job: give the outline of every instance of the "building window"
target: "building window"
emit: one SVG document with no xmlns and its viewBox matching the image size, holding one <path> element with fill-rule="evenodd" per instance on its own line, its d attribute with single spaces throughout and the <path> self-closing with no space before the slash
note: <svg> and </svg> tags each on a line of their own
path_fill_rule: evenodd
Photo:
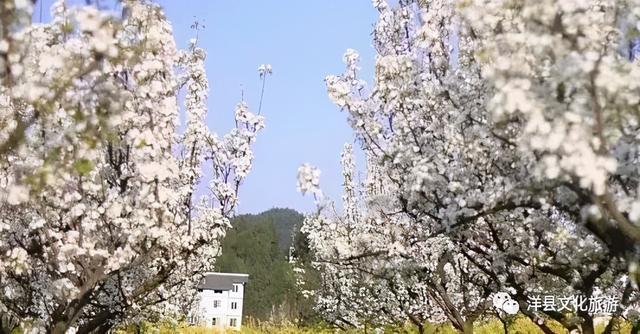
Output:
<svg viewBox="0 0 640 334">
<path fill-rule="evenodd" d="M 213 318 L 212 321 L 211 325 L 214 326 L 218 325 L 217 324 L 217 318 Z"/>
<path fill-rule="evenodd" d="M 214 293 L 219 294 L 220 294 L 224 291 L 220 290 L 214 290 Z"/>
<path fill-rule="evenodd" d="M 221 300 L 214 300 L 213 308 L 214 306 L 214 308 L 218 308 L 221 307 Z"/>
<path fill-rule="evenodd" d="M 235 309 L 233 310 L 237 309 L 237 302 L 232 302 L 231 305 L 231 309 Z"/>
<path fill-rule="evenodd" d="M 237 319 L 235 318 L 230 318 L 229 325 L 231 327 L 236 327 L 237 323 Z"/>
<path fill-rule="evenodd" d="M 234 292 L 238 292 L 239 289 L 237 284 L 234 284 L 232 288 L 233 293 Z"/>
</svg>

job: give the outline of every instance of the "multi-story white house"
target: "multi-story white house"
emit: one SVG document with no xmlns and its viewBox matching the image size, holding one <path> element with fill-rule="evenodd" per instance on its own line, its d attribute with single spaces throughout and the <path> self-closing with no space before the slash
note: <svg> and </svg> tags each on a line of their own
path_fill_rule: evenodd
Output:
<svg viewBox="0 0 640 334">
<path fill-rule="evenodd" d="M 191 315 L 192 322 L 205 326 L 223 329 L 228 328 L 240 329 L 242 320 L 243 300 L 245 285 L 248 282 L 249 274 L 227 273 L 207 273 L 198 288 L 200 298 L 199 309 L 196 313 Z"/>
</svg>

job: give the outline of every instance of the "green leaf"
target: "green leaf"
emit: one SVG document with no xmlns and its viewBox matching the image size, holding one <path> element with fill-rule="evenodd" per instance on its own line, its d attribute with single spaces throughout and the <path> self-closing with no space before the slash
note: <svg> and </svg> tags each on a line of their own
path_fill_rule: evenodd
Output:
<svg viewBox="0 0 640 334">
<path fill-rule="evenodd" d="M 562 82 L 560 83 L 559 83 L 556 89 L 556 95 L 558 102 L 563 103 L 565 98 L 566 90 L 565 84 Z"/>
<path fill-rule="evenodd" d="M 74 163 L 74 169 L 79 173 L 82 175 L 86 175 L 87 174 L 92 170 L 94 166 L 92 162 L 87 159 L 80 159 Z"/>
</svg>

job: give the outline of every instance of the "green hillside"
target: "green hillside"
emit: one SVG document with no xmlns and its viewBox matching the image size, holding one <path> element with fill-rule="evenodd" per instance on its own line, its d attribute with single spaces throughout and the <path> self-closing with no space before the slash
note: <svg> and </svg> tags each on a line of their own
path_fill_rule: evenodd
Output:
<svg viewBox="0 0 640 334">
<path fill-rule="evenodd" d="M 296 288 L 293 267 L 288 261 L 287 256 L 291 245 L 295 242 L 298 255 L 306 261 L 307 256 L 303 256 L 306 249 L 306 238 L 299 232 L 304 216 L 294 210 L 275 208 L 256 215 L 251 214 L 241 215 L 233 219 L 232 224 L 233 228 L 229 230 L 222 243 L 222 255 L 218 258 L 216 267 L 222 272 L 234 272 L 247 273 L 251 276 L 245 293 L 244 316 L 260 320 L 286 320 L 291 321 L 298 319 L 308 322 L 314 318 L 310 301 L 306 300 L 301 296 Z M 307 270 L 308 275 L 313 275 L 313 270 Z M 300 263 L 307 269 L 308 263 Z"/>
</svg>

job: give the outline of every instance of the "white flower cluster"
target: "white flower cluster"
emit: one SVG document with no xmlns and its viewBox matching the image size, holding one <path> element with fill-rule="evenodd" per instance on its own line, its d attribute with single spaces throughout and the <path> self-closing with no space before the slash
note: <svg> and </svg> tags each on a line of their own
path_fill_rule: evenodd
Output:
<svg viewBox="0 0 640 334">
<path fill-rule="evenodd" d="M 349 123 L 367 158 L 367 178 L 363 185 L 354 183 L 350 146 L 343 153 L 344 196 L 341 214 L 325 202 L 304 223 L 324 284 L 316 297 L 317 306 L 326 319 L 341 326 L 378 326 L 409 321 L 420 328 L 425 321 L 449 321 L 459 332 L 472 333 L 474 320 L 496 312 L 485 303 L 492 293 L 509 291 L 510 298 L 523 305 L 529 296 L 548 293 L 566 295 L 597 291 L 620 299 L 622 312 L 638 306 L 637 271 L 627 272 L 638 265 L 640 238 L 640 183 L 639 109 L 640 67 L 627 56 L 621 27 L 637 27 L 640 4 L 637 0 L 552 1 L 456 0 L 414 1 L 391 6 L 383 1 L 373 1 L 380 14 L 373 36 L 377 52 L 375 84 L 370 90 L 357 78 L 358 56 L 352 49 L 345 54 L 346 72 L 326 77 L 329 98 L 348 114 Z M 566 319 L 551 312 L 531 312 L 519 308 L 545 332 L 552 332 L 545 319 L 554 319 L 570 331 L 577 321 L 587 331 L 594 328 L 593 318 Z M 314 187 L 313 172 L 307 164 L 299 170 L 299 190 L 305 192 Z"/>
<path fill-rule="evenodd" d="M 321 172 L 317 168 L 312 166 L 308 164 L 305 164 L 298 168 L 297 187 L 298 191 L 304 194 L 306 193 L 310 193 L 314 195 L 321 195 L 320 184 L 320 176 Z"/>
<path fill-rule="evenodd" d="M 258 67 L 258 70 L 260 77 L 263 77 L 267 75 L 272 74 L 272 66 L 269 64 L 263 64 Z"/>
<path fill-rule="evenodd" d="M 220 139 L 206 127 L 208 84 L 204 67 L 205 52 L 194 43 L 185 51 L 176 49 L 171 26 L 158 6 L 147 1 L 123 1 L 123 17 L 108 15 L 91 6 L 69 7 L 61 0 L 53 5 L 51 23 L 35 25 L 20 19 L 21 11 L 30 11 L 31 1 L 3 2 L 1 22 L 4 40 L 0 44 L 0 264 L 1 304 L 19 324 L 58 333 L 74 328 L 81 332 L 106 330 L 124 320 L 184 313 L 192 302 L 201 273 L 213 270 L 214 261 L 220 250 L 219 241 L 229 226 L 229 219 L 236 205 L 239 186 L 250 171 L 253 157 L 251 147 L 264 124 L 264 118 L 250 112 L 243 102 L 236 109 L 236 128 Z M 200 183 L 208 185 L 208 194 L 199 200 L 194 197 Z M 183 113 L 186 117 L 184 131 L 179 131 L 178 120 Z M 178 105 L 178 96 L 184 96 L 184 108 Z M 206 178 L 203 169 L 212 172 Z"/>
</svg>

